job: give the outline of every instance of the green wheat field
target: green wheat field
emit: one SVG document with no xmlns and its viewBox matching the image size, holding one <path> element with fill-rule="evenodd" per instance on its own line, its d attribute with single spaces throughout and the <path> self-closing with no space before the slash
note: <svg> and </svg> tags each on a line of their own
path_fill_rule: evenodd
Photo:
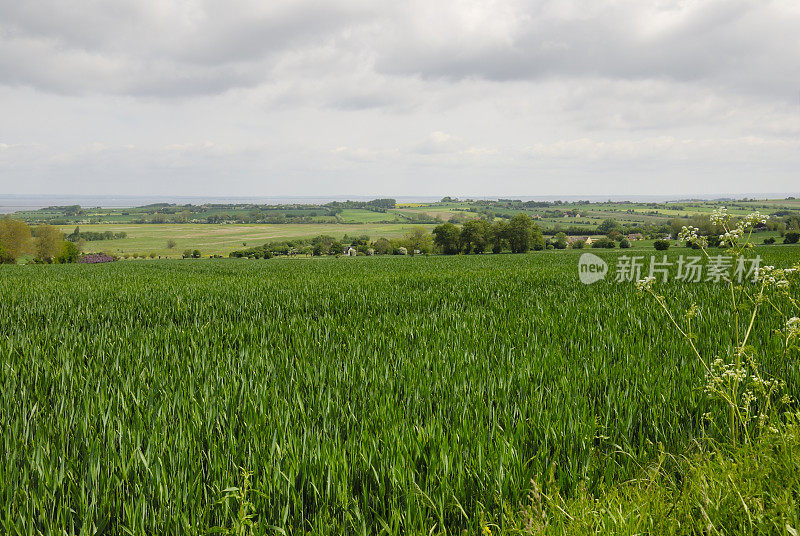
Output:
<svg viewBox="0 0 800 536">
<path fill-rule="evenodd" d="M 637 296 L 634 284 L 605 281 L 586 287 L 577 280 L 578 251 L 552 251 L 523 255 L 381 257 L 293 260 L 176 260 L 98 265 L 0 265 L 0 534 L 202 534 L 234 527 L 239 503 L 226 498 L 247 482 L 249 510 L 262 534 L 334 533 L 358 534 L 474 531 L 524 502 L 533 481 L 544 490 L 557 488 L 562 495 L 632 478 L 659 452 L 681 453 L 705 430 L 701 366 L 652 301 Z M 722 284 L 668 282 L 657 287 L 677 314 L 697 302 L 700 352 L 729 347 L 731 313 L 722 307 L 729 289 Z M 764 358 L 765 370 L 787 381 L 789 395 L 800 396 L 800 363 Z M 758 247 L 766 265 L 788 266 L 797 260 L 796 247 Z M 769 355 L 776 326 L 759 319 L 752 342 Z M 612 264 L 619 253 L 601 253 Z"/>
</svg>

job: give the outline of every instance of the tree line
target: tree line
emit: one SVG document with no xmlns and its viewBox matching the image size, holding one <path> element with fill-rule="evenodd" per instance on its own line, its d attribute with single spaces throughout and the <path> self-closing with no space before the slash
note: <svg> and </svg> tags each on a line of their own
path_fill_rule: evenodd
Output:
<svg viewBox="0 0 800 536">
<path fill-rule="evenodd" d="M 34 262 L 51 263 L 65 263 L 76 262 L 80 256 L 80 250 L 74 242 L 64 239 L 63 233 L 56 228 L 48 224 L 44 224 L 31 228 L 27 223 L 7 217 L 0 218 L 0 263 L 16 263 L 22 256 L 31 255 Z"/>
<path fill-rule="evenodd" d="M 505 250 L 509 250 L 514 253 L 524 253 L 532 249 L 537 250 L 545 249 L 546 245 L 541 228 L 527 214 L 519 213 L 507 221 L 497 221 L 490 223 L 485 220 L 477 219 L 464 222 L 460 228 L 453 223 L 448 222 L 435 227 L 433 231 L 434 243 L 443 254 L 472 253 L 480 254 L 489 251 L 499 253 Z"/>
<path fill-rule="evenodd" d="M 414 227 L 401 237 L 390 239 L 383 237 L 373 241 L 366 235 L 350 237 L 346 235 L 340 240 L 328 235 L 319 235 L 311 239 L 296 239 L 270 242 L 257 246 L 230 252 L 229 257 L 268 258 L 278 255 L 291 255 L 302 254 L 315 256 L 352 254 L 365 255 L 408 255 L 438 253 L 450 254 L 465 253 L 504 252 L 523 253 L 532 250 L 544 250 L 547 246 L 541 230 L 530 217 L 524 214 L 519 214 L 508 221 L 498 221 L 491 224 L 483 220 L 466 221 L 461 227 L 449 222 L 438 225 L 431 234 L 425 227 L 419 226 Z M 566 235 L 559 240 L 566 248 Z"/>
<path fill-rule="evenodd" d="M 72 233 L 66 236 L 66 240 L 77 243 L 81 240 L 90 241 L 112 240 L 119 239 L 123 239 L 127 237 L 127 232 L 118 232 L 106 231 L 102 232 L 86 231 L 81 231 L 79 226 L 77 226 Z"/>
</svg>

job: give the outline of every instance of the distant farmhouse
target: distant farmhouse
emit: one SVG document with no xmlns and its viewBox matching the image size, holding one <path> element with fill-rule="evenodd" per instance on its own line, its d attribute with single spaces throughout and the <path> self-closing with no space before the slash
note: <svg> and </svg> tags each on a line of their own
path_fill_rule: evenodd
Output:
<svg viewBox="0 0 800 536">
<path fill-rule="evenodd" d="M 590 236 L 570 236 L 567 240 L 568 244 L 572 244 L 578 242 L 585 242 L 587 246 L 588 245 L 592 245 L 593 241 Z"/>
</svg>

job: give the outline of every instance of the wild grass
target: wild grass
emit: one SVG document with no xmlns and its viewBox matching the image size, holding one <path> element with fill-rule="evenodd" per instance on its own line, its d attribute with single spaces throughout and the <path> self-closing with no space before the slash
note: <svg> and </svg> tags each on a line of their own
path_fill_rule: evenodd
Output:
<svg viewBox="0 0 800 536">
<path fill-rule="evenodd" d="M 611 534 L 777 534 L 793 536 L 800 530 L 800 511 L 797 494 L 800 489 L 800 429 L 795 421 L 776 432 L 768 432 L 751 443 L 734 447 L 716 442 L 697 442 L 678 455 L 663 453 L 641 470 L 636 478 L 599 488 L 593 495 L 582 489 L 566 500 L 553 491 L 547 497 L 533 484 L 528 498 L 518 509 L 505 514 L 502 530 L 497 524 L 484 524 L 485 528 L 494 533 L 557 535 Z"/>
</svg>

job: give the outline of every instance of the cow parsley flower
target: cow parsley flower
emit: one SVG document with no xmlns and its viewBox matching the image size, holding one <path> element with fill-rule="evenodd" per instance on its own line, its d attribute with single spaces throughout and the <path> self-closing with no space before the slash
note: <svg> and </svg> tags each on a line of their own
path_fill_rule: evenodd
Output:
<svg viewBox="0 0 800 536">
<path fill-rule="evenodd" d="M 721 225 L 728 222 L 730 219 L 730 215 L 726 207 L 721 207 L 714 210 L 710 216 L 710 220 L 712 224 L 717 225 Z"/>
<path fill-rule="evenodd" d="M 641 292 L 650 290 L 652 287 L 656 279 L 654 276 L 648 276 L 642 279 L 641 279 L 636 282 L 636 286 L 637 290 Z"/>
<path fill-rule="evenodd" d="M 796 317 L 793 317 L 788 320 L 786 325 L 787 339 L 800 338 L 800 318 Z"/>
<path fill-rule="evenodd" d="M 678 239 L 681 241 L 691 241 L 698 238 L 698 233 L 699 229 L 695 227 L 691 226 L 683 226 L 679 234 Z"/>
<path fill-rule="evenodd" d="M 762 215 L 757 211 L 747 215 L 744 220 L 747 227 L 753 226 L 753 227 L 759 224 L 766 224 L 767 220 L 769 219 L 769 215 Z"/>
</svg>

